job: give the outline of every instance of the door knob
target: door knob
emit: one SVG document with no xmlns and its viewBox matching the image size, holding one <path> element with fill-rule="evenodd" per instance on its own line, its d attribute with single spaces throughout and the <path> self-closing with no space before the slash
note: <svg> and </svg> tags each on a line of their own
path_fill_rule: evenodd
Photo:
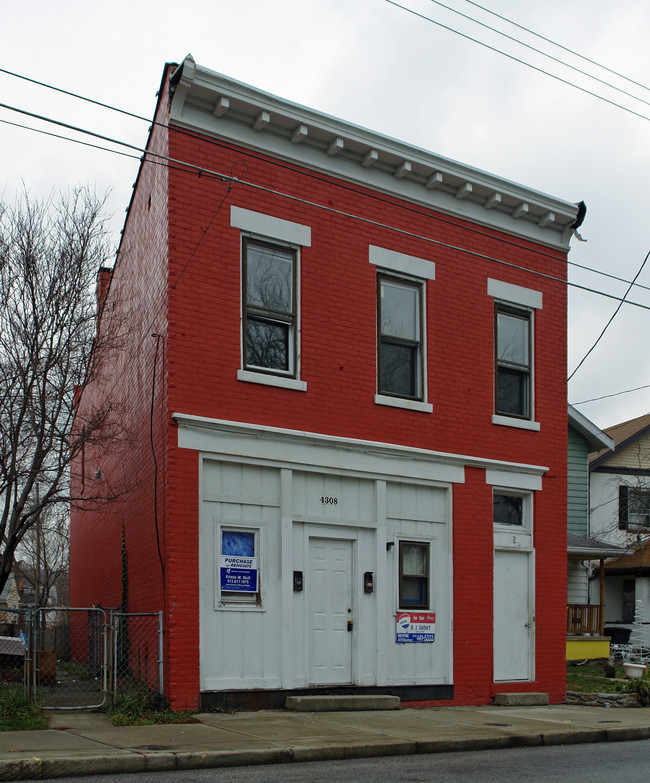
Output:
<svg viewBox="0 0 650 783">
<path fill-rule="evenodd" d="M 353 624 L 353 620 L 350 618 L 348 618 L 347 621 L 347 630 L 348 632 L 352 632 L 354 623 Z"/>
</svg>

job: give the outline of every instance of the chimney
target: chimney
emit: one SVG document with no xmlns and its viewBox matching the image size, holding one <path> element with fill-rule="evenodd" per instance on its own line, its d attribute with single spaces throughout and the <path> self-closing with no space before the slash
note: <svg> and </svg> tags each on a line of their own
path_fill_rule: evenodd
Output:
<svg viewBox="0 0 650 783">
<path fill-rule="evenodd" d="M 112 268 L 102 266 L 99 268 L 97 276 L 96 293 L 98 314 L 101 314 L 106 297 L 109 288 L 112 275 Z"/>
</svg>

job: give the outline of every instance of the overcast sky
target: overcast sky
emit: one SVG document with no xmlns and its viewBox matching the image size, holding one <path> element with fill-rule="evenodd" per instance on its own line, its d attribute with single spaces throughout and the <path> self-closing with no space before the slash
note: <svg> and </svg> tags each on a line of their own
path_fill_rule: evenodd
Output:
<svg viewBox="0 0 650 783">
<path fill-rule="evenodd" d="M 156 0 L 35 0 L 4 4 L 0 29 L 0 67 L 151 118 L 165 61 L 180 62 L 188 52 L 203 66 L 280 96 L 569 201 L 585 200 L 589 211 L 581 232 L 587 243 L 573 241 L 569 261 L 629 280 L 636 275 L 650 247 L 647 194 L 650 165 L 650 122 L 531 69 L 382 0 Z M 480 4 L 639 83 L 650 84 L 650 2 L 642 0 L 548 0 L 529 4 L 511 0 L 479 0 Z M 10 202 L 24 185 L 34 197 L 86 183 L 101 193 L 110 188 L 109 205 L 117 238 L 137 171 L 137 161 L 0 123 L 0 195 Z M 445 4 L 509 33 L 639 97 L 638 101 L 535 54 L 440 7 L 431 0 L 395 1 L 650 118 L 650 92 L 585 62 L 486 13 L 466 0 L 444 0 Z M 569 402 L 574 403 L 650 384 L 649 310 L 623 305 L 608 331 L 569 384 Z M 148 123 L 91 106 L 0 72 L 0 101 L 140 146 L 145 145 Z M 578 364 L 618 306 L 615 300 L 569 288 L 569 373 Z M 580 411 L 602 428 L 650 412 L 650 388 L 577 406 Z M 570 266 L 569 281 L 622 297 L 627 284 Z M 0 108 L 1 119 L 93 141 Z M 635 286 L 628 298 L 650 308 L 650 291 Z M 636 283 L 650 287 L 650 260 Z"/>
</svg>

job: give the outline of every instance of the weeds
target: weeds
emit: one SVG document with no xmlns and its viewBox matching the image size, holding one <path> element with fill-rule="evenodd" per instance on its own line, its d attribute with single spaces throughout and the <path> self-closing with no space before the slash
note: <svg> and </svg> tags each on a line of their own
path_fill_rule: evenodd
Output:
<svg viewBox="0 0 650 783">
<path fill-rule="evenodd" d="M 39 704 L 30 699 L 25 693 L 21 685 L 0 685 L 0 731 L 14 731 L 39 730 L 47 728 L 47 722 Z"/>
<path fill-rule="evenodd" d="M 176 712 L 172 711 L 162 695 L 157 693 L 145 684 L 137 681 L 122 683 L 115 705 L 107 709 L 109 719 L 113 725 L 119 726 L 165 724 L 174 723 L 197 723 L 196 713 L 190 710 Z"/>
</svg>

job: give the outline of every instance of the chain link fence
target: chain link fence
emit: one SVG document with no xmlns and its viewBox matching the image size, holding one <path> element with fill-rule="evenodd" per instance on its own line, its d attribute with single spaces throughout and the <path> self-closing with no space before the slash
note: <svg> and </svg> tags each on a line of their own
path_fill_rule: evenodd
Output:
<svg viewBox="0 0 650 783">
<path fill-rule="evenodd" d="M 163 682 L 162 649 L 162 613 L 127 613 L 95 607 L 90 608 L 46 607 L 35 609 L 1 609 L 0 614 L 0 681 L 3 687 L 22 687 L 46 709 L 90 709 L 115 704 L 120 697 L 161 703 Z"/>
</svg>

